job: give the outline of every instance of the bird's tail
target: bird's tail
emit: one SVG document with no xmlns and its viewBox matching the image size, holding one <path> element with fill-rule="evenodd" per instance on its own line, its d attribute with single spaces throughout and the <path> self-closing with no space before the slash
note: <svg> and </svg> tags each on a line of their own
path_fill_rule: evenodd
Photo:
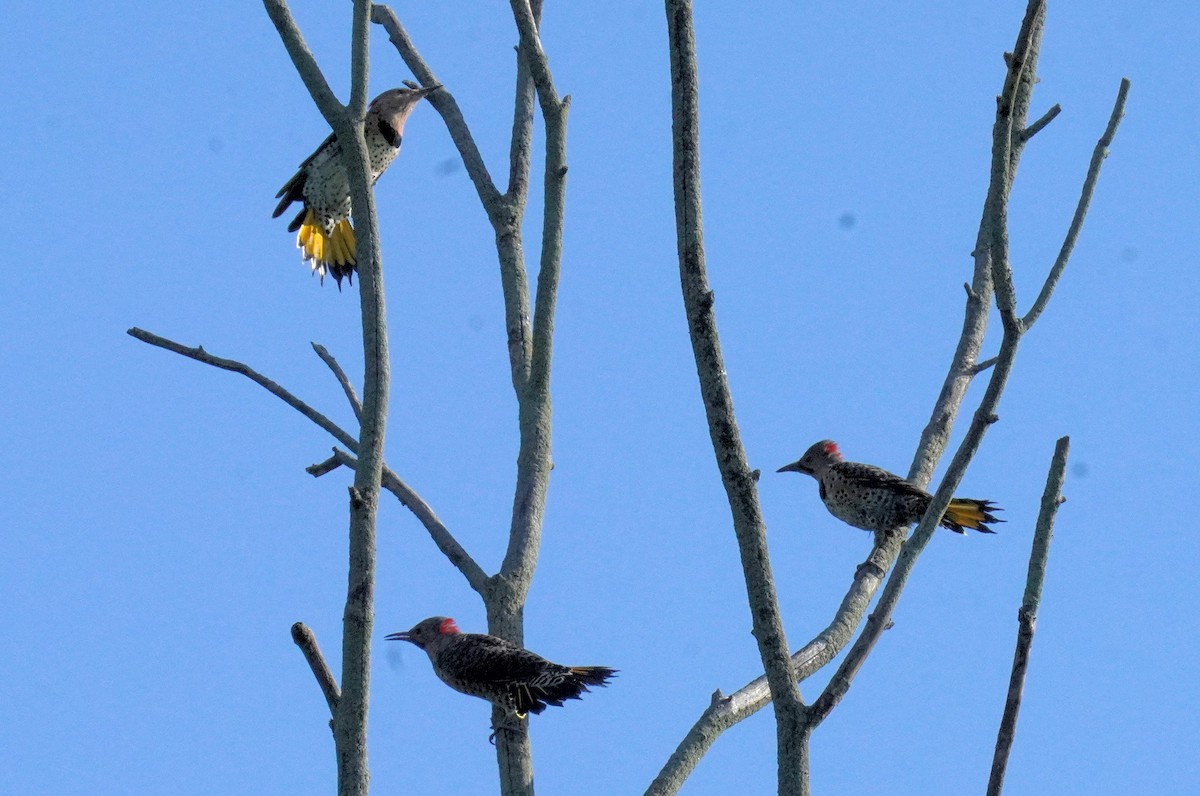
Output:
<svg viewBox="0 0 1200 796">
<path fill-rule="evenodd" d="M 592 685 L 593 686 L 606 686 L 608 682 L 618 671 L 607 667 L 595 666 L 593 667 L 570 667 L 571 673 L 580 684 L 582 686 Z"/>
<path fill-rule="evenodd" d="M 996 533 L 987 525 L 990 523 L 1005 522 L 991 513 L 1002 510 L 992 502 L 984 500 L 954 498 L 950 503 L 941 521 L 942 526 L 959 533 L 965 533 L 965 529 L 969 528 L 984 533 Z"/>
<path fill-rule="evenodd" d="M 342 278 L 352 278 L 356 264 L 356 240 L 353 228 L 347 219 L 342 219 L 335 224 L 331 233 L 327 234 L 321 225 L 316 220 L 313 212 L 310 208 L 305 213 L 297 234 L 297 247 L 301 249 L 303 259 L 322 280 L 327 272 L 333 276 L 340 287 Z"/>
<path fill-rule="evenodd" d="M 582 694 L 589 691 L 588 686 L 605 686 L 610 678 L 618 672 L 614 668 L 597 667 L 572 667 L 566 668 L 556 667 L 556 671 L 545 676 L 537 678 L 531 683 L 519 683 L 515 685 L 514 701 L 517 715 L 521 718 L 529 712 L 540 714 L 548 705 L 562 706 L 567 699 L 580 699 Z"/>
</svg>

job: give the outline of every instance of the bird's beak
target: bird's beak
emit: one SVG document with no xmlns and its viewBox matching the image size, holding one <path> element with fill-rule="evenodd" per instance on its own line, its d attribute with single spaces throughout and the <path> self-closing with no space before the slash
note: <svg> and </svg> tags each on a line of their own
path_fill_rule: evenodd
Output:
<svg viewBox="0 0 1200 796">
<path fill-rule="evenodd" d="M 442 88 L 442 84 L 437 84 L 432 86 L 419 88 L 417 92 L 421 97 L 425 97 L 434 92 Z"/>
<path fill-rule="evenodd" d="M 786 465 L 777 470 L 778 473 L 789 472 L 795 472 L 805 474 L 811 474 L 811 470 L 802 466 L 800 460 Z"/>
<path fill-rule="evenodd" d="M 402 632 L 398 632 L 390 634 L 385 637 L 386 640 L 398 640 L 411 641 L 410 633 L 407 631 Z"/>
</svg>

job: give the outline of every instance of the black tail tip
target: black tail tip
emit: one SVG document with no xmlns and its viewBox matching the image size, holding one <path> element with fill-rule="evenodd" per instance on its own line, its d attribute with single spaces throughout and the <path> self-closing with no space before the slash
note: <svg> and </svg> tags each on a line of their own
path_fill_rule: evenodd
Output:
<svg viewBox="0 0 1200 796">
<path fill-rule="evenodd" d="M 607 667 L 595 666 L 593 667 L 575 667 L 572 671 L 578 681 L 583 685 L 602 686 L 606 686 L 609 680 L 616 676 L 619 670 Z"/>
<path fill-rule="evenodd" d="M 353 287 L 353 276 L 355 272 L 354 266 L 350 265 L 342 265 L 330 264 L 327 267 L 331 276 L 335 279 L 339 292 L 342 290 L 342 281 L 344 278 L 349 286 Z"/>
</svg>

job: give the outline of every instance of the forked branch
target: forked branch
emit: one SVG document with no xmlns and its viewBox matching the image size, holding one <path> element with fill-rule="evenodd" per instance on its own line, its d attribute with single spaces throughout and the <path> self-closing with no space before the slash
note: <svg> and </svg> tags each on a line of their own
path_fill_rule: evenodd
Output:
<svg viewBox="0 0 1200 796">
<path fill-rule="evenodd" d="M 200 347 L 190 347 L 134 327 L 127 332 L 137 339 L 202 363 L 243 375 L 278 397 L 332 436 L 353 453 L 358 449 L 358 442 L 338 425 L 278 384 L 247 365 L 238 361 L 214 356 Z M 392 492 L 418 519 L 439 548 L 462 573 L 474 590 L 481 593 L 486 587 L 487 575 L 456 540 L 431 507 L 389 467 L 385 463 L 381 477 L 383 487 Z M 357 467 L 357 458 L 335 449 L 335 455 L 325 462 L 306 468 L 309 473 L 318 477 L 342 466 Z M 341 369 L 326 350 L 323 360 L 337 373 Z"/>
</svg>

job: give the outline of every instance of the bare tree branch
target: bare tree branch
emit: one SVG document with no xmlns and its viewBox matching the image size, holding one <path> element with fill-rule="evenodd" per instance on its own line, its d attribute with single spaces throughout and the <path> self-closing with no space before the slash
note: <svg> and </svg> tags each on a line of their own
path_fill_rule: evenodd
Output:
<svg viewBox="0 0 1200 796">
<path fill-rule="evenodd" d="M 987 389 L 964 440 L 954 456 L 925 516 L 904 545 L 876 606 L 859 636 L 825 689 L 811 707 L 810 716 L 818 723 L 828 715 L 845 694 L 884 630 L 888 627 L 896 605 L 919 556 L 932 537 L 966 469 L 982 441 L 985 431 L 996 419 L 994 412 L 1012 367 L 1020 335 L 1006 329 L 1000 352 Z"/>
<path fill-rule="evenodd" d="M 331 716 L 336 716 L 338 704 L 341 697 L 340 691 L 332 673 L 321 652 L 314 634 L 303 622 L 296 622 L 291 629 L 291 635 L 294 642 L 301 650 L 313 673 L 325 697 L 330 710 Z"/>
<path fill-rule="evenodd" d="M 351 74 L 350 99 L 346 110 L 352 121 L 360 125 L 364 122 L 368 105 L 369 79 L 369 38 L 371 19 L 371 3 L 367 0 L 354 0 L 352 14 L 351 49 Z"/>
<path fill-rule="evenodd" d="M 811 715 L 816 722 L 822 721 L 841 700 L 890 621 L 895 607 L 919 556 L 930 540 L 987 429 L 996 419 L 995 411 L 1013 364 L 1021 334 L 1021 326 L 1011 324 L 1011 311 L 1006 317 L 1003 308 L 1004 334 L 988 386 L 965 437 L 952 460 L 925 515 L 901 550 L 898 560 L 864 629 L 820 696 L 812 706 Z M 1006 58 L 1008 69 L 1003 91 L 997 101 L 997 113 L 994 125 L 991 178 L 980 231 L 998 305 L 1011 307 L 1014 301 L 1011 270 L 1008 263 L 1007 236 L 1007 200 L 1011 190 L 1016 150 L 1019 144 L 1013 135 L 1013 109 L 1021 105 L 1028 108 L 1028 98 L 1019 101 L 1017 96 L 1022 87 L 1032 85 L 1036 78 L 1031 72 L 1041 40 L 1044 18 L 1044 1 L 1031 0 L 1012 55 Z M 969 290 L 968 305 L 977 297 Z"/>
<path fill-rule="evenodd" d="M 1037 521 L 1031 550 L 1024 596 L 1018 615 L 1019 627 L 1007 698 L 998 734 L 992 767 L 986 796 L 1000 796 L 1010 752 L 1015 736 L 1015 729 L 1021 703 L 1025 678 L 1046 571 L 1050 543 L 1052 539 L 1054 521 L 1059 507 L 1063 501 L 1062 490 L 1069 447 L 1069 438 L 1065 436 L 1058 440 L 1051 463 Z"/>
<path fill-rule="evenodd" d="M 460 109 L 450 90 L 444 86 L 442 90 L 430 95 L 427 99 L 442 117 L 467 171 L 490 218 L 494 208 L 501 203 L 502 198 L 491 177 Z M 402 60 L 422 85 L 429 86 L 443 84 L 423 59 L 392 9 L 388 5 L 374 4 L 371 10 L 371 20 L 385 29 Z"/>
<path fill-rule="evenodd" d="M 972 282 L 967 291 L 967 302 L 960 339 L 929 421 L 922 432 L 916 453 L 907 475 L 908 480 L 922 487 L 927 486 L 935 468 L 944 453 L 967 390 L 976 374 L 971 372 L 979 356 L 987 327 L 988 315 L 993 290 L 989 243 L 991 218 L 985 201 L 984 213 L 981 219 L 973 252 L 974 266 Z M 1036 65 L 1040 50 L 1044 20 L 1044 0 L 1031 0 L 1028 4 L 1013 52 L 1020 53 L 1023 69 L 1016 75 L 1009 69 L 1002 92 L 1016 129 L 1023 130 L 1036 80 Z M 1009 164 L 1004 173 L 992 172 L 988 195 L 1001 190 L 1007 197 L 1026 141 L 1010 135 L 1006 148 Z M 1011 63 L 1012 56 L 1006 55 L 1006 62 Z"/>
<path fill-rule="evenodd" d="M 283 0 L 263 0 L 265 9 L 278 32 L 298 73 L 313 99 L 318 109 L 332 129 L 336 130 L 346 110 L 333 92 L 316 62 L 291 14 L 287 3 Z"/>
<path fill-rule="evenodd" d="M 718 690 L 709 705 L 677 747 L 646 792 L 647 796 L 669 796 L 677 792 L 722 732 L 772 703 L 769 685 L 765 674 L 727 697 Z M 874 547 L 867 559 L 858 567 L 852 584 L 830 624 L 812 640 L 791 656 L 795 679 L 802 682 L 827 664 L 849 643 L 884 576 L 899 552 L 903 539 L 901 535 L 892 535 L 880 546 Z"/>
<path fill-rule="evenodd" d="M 536 22 L 528 0 L 512 0 L 513 11 L 521 38 L 519 51 L 526 56 L 539 99 L 546 131 L 542 244 L 536 296 L 530 367 L 525 389 L 519 392 L 521 441 L 511 534 L 500 574 L 518 584 L 515 594 L 523 602 L 536 564 L 545 499 L 551 467 L 550 442 L 551 422 L 550 377 L 555 309 L 562 254 L 562 232 L 565 213 L 566 145 L 566 119 L 570 98 L 559 100 L 538 35 Z"/>
<path fill-rule="evenodd" d="M 321 462 L 313 464 L 305 468 L 306 472 L 315 478 L 319 478 L 341 468 L 344 465 L 337 455 L 338 449 L 334 448 L 334 455 Z"/>
<path fill-rule="evenodd" d="M 1106 129 L 1095 147 L 1077 206 L 1071 223 L 1059 253 L 1036 300 L 1028 312 L 1022 319 L 1023 326 L 1027 329 L 1033 325 L 1044 310 L 1066 266 L 1074 247 L 1090 205 L 1102 166 L 1124 113 L 1130 82 L 1126 77 L 1120 83 L 1118 94 Z"/>
<path fill-rule="evenodd" d="M 517 57 L 517 68 L 512 135 L 510 145 L 510 167 L 508 187 L 504 199 L 522 208 L 527 201 L 531 163 L 534 99 L 534 88 L 530 71 L 531 55 L 522 52 L 519 44 L 516 49 Z M 531 5 L 535 26 L 541 26 L 542 0 L 535 0 Z"/>
<path fill-rule="evenodd" d="M 472 588 L 482 596 L 486 596 L 489 577 L 450 532 L 427 503 L 393 471 L 385 465 L 382 477 L 382 486 L 396 497 L 421 522 L 438 548 L 465 577 Z M 333 456 L 327 461 L 309 468 L 310 473 L 318 477 L 341 465 L 354 469 L 357 463 L 355 457 L 335 447 Z"/>
<path fill-rule="evenodd" d="M 170 340 L 134 327 L 127 333 L 142 341 L 212 366 L 242 374 L 280 398 L 334 437 L 352 451 L 356 451 L 358 444 L 348 433 L 279 385 L 243 363 L 213 356 L 200 347 L 190 348 Z M 384 464 L 381 478 L 383 487 L 392 492 L 416 517 L 426 529 L 437 546 L 465 576 L 473 589 L 483 594 L 488 582 L 488 576 L 459 544 L 427 503 L 393 471 Z M 333 457 L 305 469 L 315 477 L 320 477 L 342 466 L 357 468 L 357 458 L 335 448 Z M 341 379 L 345 377 L 336 362 L 322 346 L 313 346 Z"/>
<path fill-rule="evenodd" d="M 973 376 L 983 372 L 996 365 L 997 357 L 992 357 L 977 363 L 968 370 L 968 373 Z"/>
<path fill-rule="evenodd" d="M 666 0 L 672 91 L 675 210 L 681 285 L 700 385 L 714 451 L 731 510 L 751 611 L 753 630 L 775 706 L 778 754 L 778 785 L 780 794 L 807 794 L 807 722 L 803 703 L 796 685 L 775 591 L 756 485 L 740 439 L 716 328 L 712 294 L 707 281 L 702 234 L 702 207 L 700 183 L 698 81 L 691 0 Z"/>
<path fill-rule="evenodd" d="M 1032 124 L 1025 128 L 1020 134 L 1019 139 L 1021 143 L 1027 142 L 1044 128 L 1058 116 L 1061 112 L 1061 106 L 1056 103 L 1041 117 Z"/>
<path fill-rule="evenodd" d="M 313 342 L 312 347 L 319 357 L 331 370 L 339 382 L 357 419 L 361 420 L 362 410 L 362 405 L 352 384 L 340 365 L 324 346 Z"/>
<path fill-rule="evenodd" d="M 354 438 L 332 421 L 295 396 L 277 383 L 238 361 L 214 356 L 205 351 L 202 346 L 188 347 L 176 342 L 135 327 L 127 330 L 127 334 L 141 341 L 215 367 L 243 375 L 283 401 L 331 435 L 341 443 L 353 451 L 357 451 L 358 443 Z"/>
<path fill-rule="evenodd" d="M 513 386 L 519 397 L 528 379 L 531 356 L 529 293 L 520 229 L 524 212 L 523 197 L 500 195 L 489 175 L 461 113 L 449 92 L 444 89 L 429 98 L 442 116 L 476 188 L 495 234 L 504 296 L 508 347 Z M 395 14 L 387 5 L 375 5 L 372 19 L 384 26 L 402 59 L 422 82 L 436 80 L 432 71 L 420 56 Z"/>
</svg>

